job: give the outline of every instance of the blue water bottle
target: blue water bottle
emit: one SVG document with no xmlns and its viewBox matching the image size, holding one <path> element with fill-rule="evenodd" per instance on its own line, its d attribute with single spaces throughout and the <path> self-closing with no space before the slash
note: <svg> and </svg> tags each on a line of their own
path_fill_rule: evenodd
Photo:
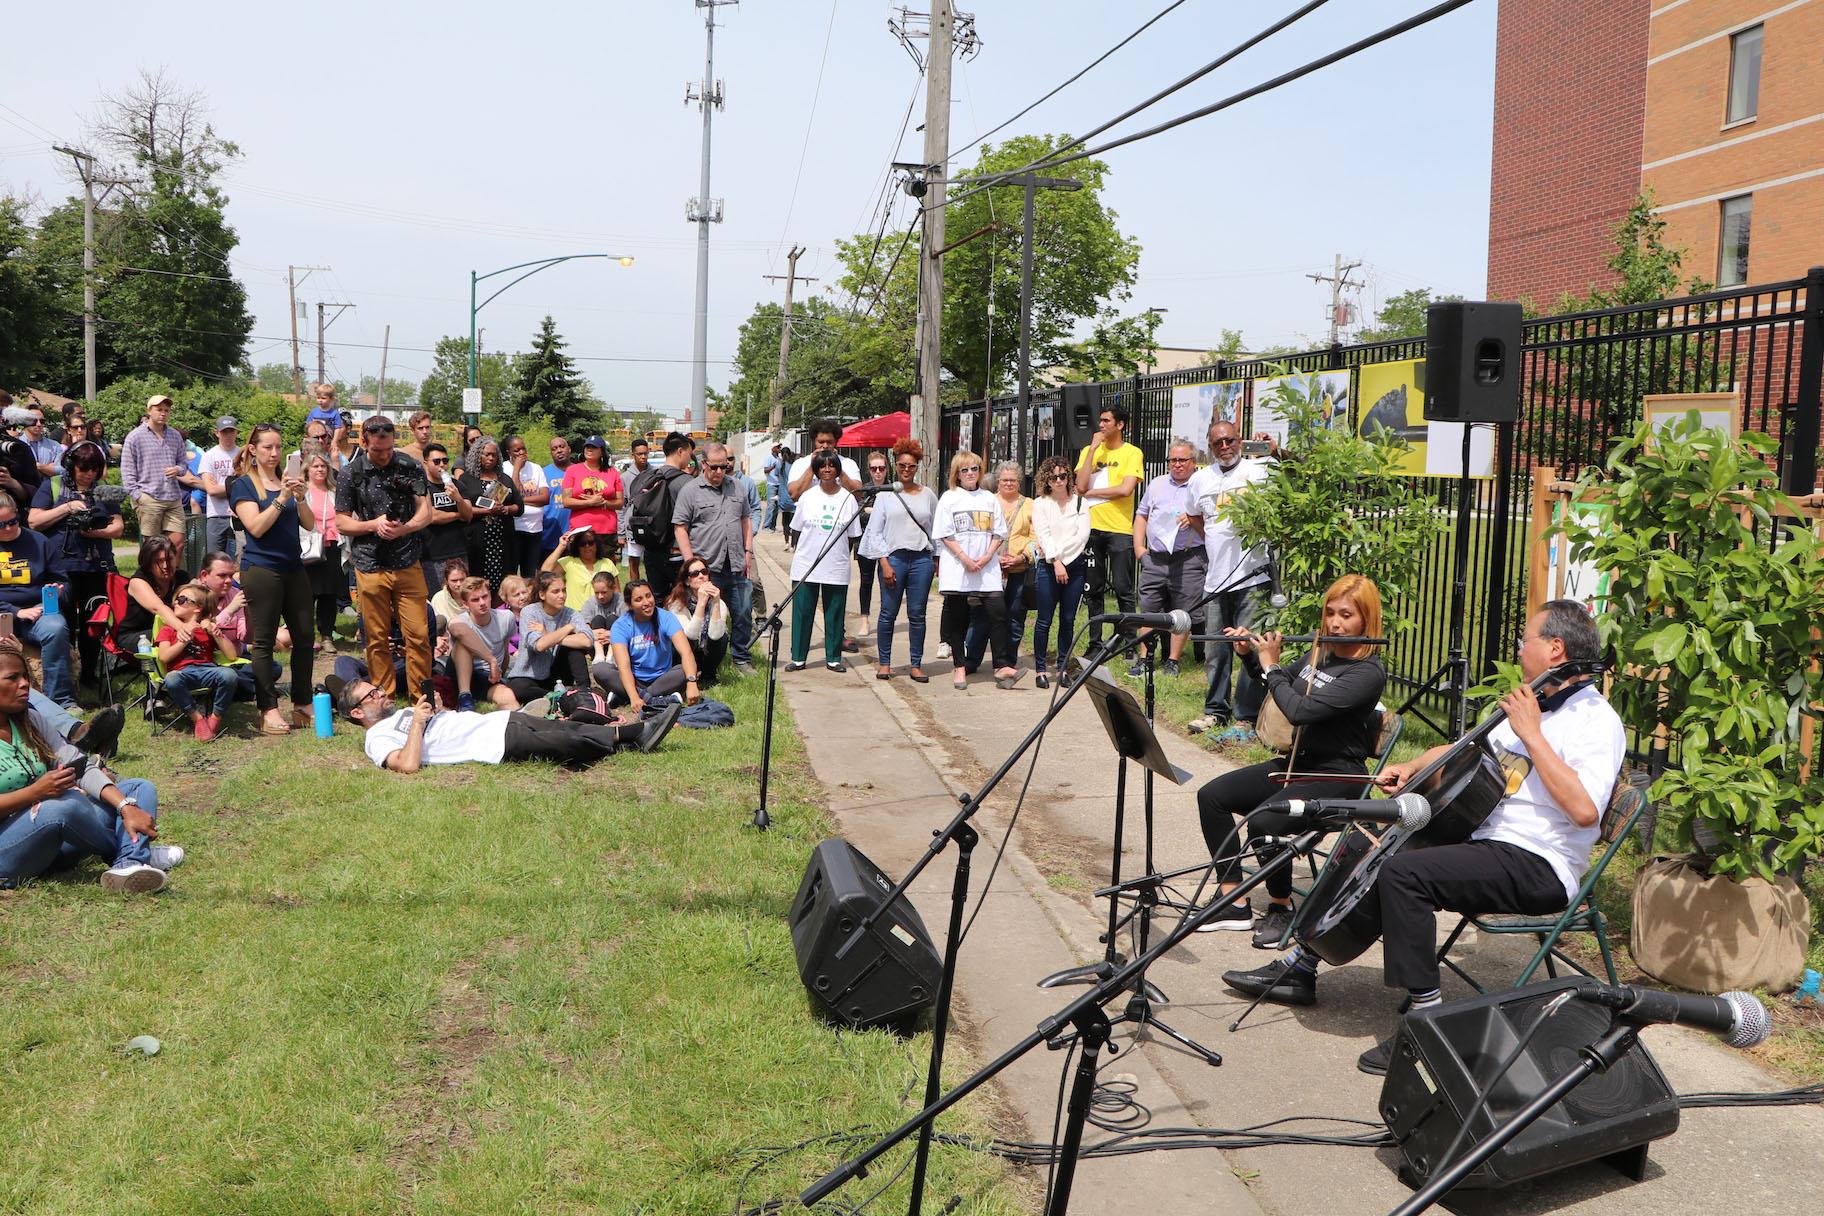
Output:
<svg viewBox="0 0 1824 1216">
<path fill-rule="evenodd" d="M 333 737 L 333 714 L 330 695 L 324 685 L 318 684 L 313 697 L 313 708 L 315 733 L 319 738 L 326 739 Z"/>
<path fill-rule="evenodd" d="M 47 584 L 42 587 L 42 599 L 43 615 L 47 617 L 59 615 L 59 597 L 57 584 Z"/>
</svg>

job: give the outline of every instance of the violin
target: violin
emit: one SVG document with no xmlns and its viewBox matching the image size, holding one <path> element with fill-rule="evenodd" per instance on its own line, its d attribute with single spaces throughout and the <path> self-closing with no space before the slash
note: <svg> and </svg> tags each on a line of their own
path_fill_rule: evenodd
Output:
<svg viewBox="0 0 1824 1216">
<path fill-rule="evenodd" d="M 1299 942 L 1329 964 L 1342 966 L 1359 956 L 1378 938 L 1378 919 L 1351 916 L 1371 889 L 1385 860 L 1416 839 L 1421 847 L 1466 841 L 1508 793 L 1508 776 L 1485 743 L 1487 735 L 1508 716 L 1500 706 L 1412 777 L 1405 789 L 1423 795 L 1432 806 L 1432 821 L 1415 833 L 1396 825 L 1377 838 L 1355 825 L 1347 827 L 1299 913 L 1292 932 Z M 1528 684 L 1535 694 L 1548 685 L 1602 672 L 1605 665 L 1598 661 L 1576 661 L 1555 666 Z"/>
</svg>

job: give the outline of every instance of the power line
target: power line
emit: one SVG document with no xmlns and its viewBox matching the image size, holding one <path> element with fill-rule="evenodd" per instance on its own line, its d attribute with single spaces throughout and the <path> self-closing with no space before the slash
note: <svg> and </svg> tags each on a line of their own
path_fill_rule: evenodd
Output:
<svg viewBox="0 0 1824 1216">
<path fill-rule="evenodd" d="M 837 10 L 838 0 L 832 0 L 817 77 L 798 164 L 778 245 L 785 245 L 802 178 L 802 174 L 815 121 Z"/>
</svg>

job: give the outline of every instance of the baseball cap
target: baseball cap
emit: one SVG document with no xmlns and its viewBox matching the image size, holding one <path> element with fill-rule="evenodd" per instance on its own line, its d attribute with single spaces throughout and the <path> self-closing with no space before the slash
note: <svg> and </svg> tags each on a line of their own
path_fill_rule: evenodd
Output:
<svg viewBox="0 0 1824 1216">
<path fill-rule="evenodd" d="M 604 453 L 608 452 L 610 449 L 605 439 L 598 435 L 591 435 L 584 439 L 581 446 L 585 449 L 590 446 L 594 446 L 602 449 Z"/>
<path fill-rule="evenodd" d="M 216 420 L 215 427 L 216 432 L 229 431 L 238 431 L 238 421 L 232 416 L 221 416 Z"/>
<path fill-rule="evenodd" d="M 168 405 L 172 404 L 171 398 L 163 394 L 156 394 L 147 399 L 147 408 L 162 404 Z"/>
</svg>

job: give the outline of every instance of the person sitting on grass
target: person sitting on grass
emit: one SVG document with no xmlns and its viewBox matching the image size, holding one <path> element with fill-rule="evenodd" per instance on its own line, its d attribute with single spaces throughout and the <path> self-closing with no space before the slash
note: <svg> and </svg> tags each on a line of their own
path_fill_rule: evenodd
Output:
<svg viewBox="0 0 1824 1216">
<path fill-rule="evenodd" d="M 196 740 L 208 741 L 219 735 L 222 717 L 240 687 L 239 671 L 220 662 L 239 657 L 235 644 L 213 619 L 214 597 L 208 587 L 194 581 L 179 588 L 173 598 L 174 621 L 161 624 L 155 638 L 158 660 L 167 672 L 162 686 L 174 706 L 191 720 Z M 198 707 L 192 694 L 202 688 L 212 692 L 211 712 L 205 716 Z M 187 627 L 191 633 L 186 641 L 178 636 L 178 626 Z"/>
<path fill-rule="evenodd" d="M 74 744 L 54 744 L 55 732 L 31 704 L 32 682 L 23 652 L 15 646 L 0 646 L 0 732 L 5 732 L 6 746 L 0 749 L 0 888 L 9 888 L 52 870 L 70 867 L 87 856 L 100 856 L 110 866 L 101 876 L 102 887 L 115 892 L 150 893 L 166 886 L 168 871 L 181 864 L 185 851 L 177 845 L 156 845 L 157 794 L 151 783 L 141 779 L 118 779 Z"/>
<path fill-rule="evenodd" d="M 461 590 L 466 612 L 450 621 L 449 634 L 451 646 L 449 664 L 458 693 L 457 706 L 458 711 L 473 710 L 475 703 L 473 687 L 478 680 L 482 690 L 496 706 L 508 710 L 518 709 L 521 705 L 504 681 L 508 663 L 507 647 L 515 622 L 511 610 L 491 607 L 492 598 L 485 578 L 471 577 L 464 581 Z"/>
<path fill-rule="evenodd" d="M 436 619 L 436 628 L 439 633 L 447 631 L 449 623 L 465 613 L 461 590 L 469 575 L 469 568 L 465 558 L 453 557 L 442 564 L 443 581 L 429 603 Z"/>
<path fill-rule="evenodd" d="M 645 698 L 682 691 L 685 702 L 693 705 L 700 698 L 698 673 L 690 644 L 680 622 L 669 610 L 659 607 L 651 584 L 641 579 L 627 584 L 628 611 L 611 628 L 612 660 L 595 664 L 591 672 L 612 703 L 621 702 L 635 715 L 643 710 Z"/>
<path fill-rule="evenodd" d="M 566 592 L 565 604 L 581 612 L 590 600 L 593 576 L 603 572 L 618 572 L 618 563 L 603 551 L 598 535 L 593 529 L 585 527 L 571 531 L 561 538 L 556 549 L 545 558 L 540 570 L 560 572 L 565 580 Z"/>
<path fill-rule="evenodd" d="M 520 615 L 532 599 L 532 582 L 514 574 L 503 579 L 500 590 L 500 604 L 512 613 L 513 624 L 509 634 L 508 647 L 509 660 L 518 653 L 521 644 Z"/>
<path fill-rule="evenodd" d="M 519 613 L 521 645 L 508 671 L 508 688 L 522 705 L 549 694 L 561 679 L 571 688 L 589 687 L 588 658 L 594 647 L 594 640 L 576 612 L 565 604 L 565 581 L 563 575 L 547 570 L 537 575 L 534 600 Z"/>
<path fill-rule="evenodd" d="M 703 685 L 712 684 L 729 648 L 729 611 L 720 589 L 712 580 L 709 569 L 702 559 L 694 557 L 684 564 L 680 580 L 672 589 L 665 606 L 678 620 L 688 641 Z"/>
<path fill-rule="evenodd" d="M 363 750 L 379 767 L 409 775 L 426 765 L 550 760 L 575 768 L 587 767 L 622 748 L 636 747 L 643 752 L 654 751 L 682 712 L 676 705 L 644 722 L 618 719 L 602 724 L 539 718 L 519 711 L 488 714 L 440 709 L 433 698 L 420 693 L 410 709 L 395 711 L 384 689 L 362 678 L 345 682 L 333 675 L 326 683 L 342 715 L 364 728 Z"/>
<path fill-rule="evenodd" d="M 592 597 L 582 614 L 584 626 L 592 633 L 595 644 L 590 663 L 608 662 L 611 658 L 611 632 L 613 624 L 625 611 L 625 601 L 619 590 L 619 580 L 613 571 L 605 570 L 597 573 L 591 581 Z"/>
</svg>

